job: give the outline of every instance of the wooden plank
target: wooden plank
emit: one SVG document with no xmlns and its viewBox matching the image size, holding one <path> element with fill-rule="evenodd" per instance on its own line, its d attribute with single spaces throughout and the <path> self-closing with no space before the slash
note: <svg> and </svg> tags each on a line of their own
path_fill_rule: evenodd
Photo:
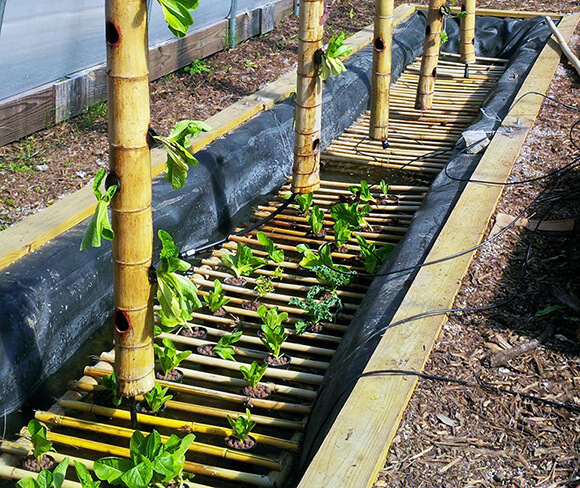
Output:
<svg viewBox="0 0 580 488">
<path fill-rule="evenodd" d="M 338 486 L 357 488 L 372 486 L 385 461 L 388 450 L 417 381 L 415 377 L 383 376 L 360 379 L 343 407 L 330 431 L 299 484 L 299 488 L 318 486 Z M 481 241 L 502 191 L 502 187 L 469 183 L 445 225 L 426 261 L 432 261 L 469 248 Z M 419 320 L 387 330 L 366 367 L 366 372 L 382 369 L 403 369 L 420 371 L 424 366 L 446 319 L 439 316 Z M 413 282 L 394 318 L 393 322 L 430 310 L 444 309 L 451 306 L 472 258 L 471 253 L 442 263 L 422 268 Z M 541 97 L 525 97 L 511 112 L 504 122 L 512 131 L 503 130 L 495 135 L 472 178 L 491 181 L 506 181 L 513 165 L 540 109 L 542 102 Z M 518 96 L 529 91 L 546 92 L 560 59 L 560 54 L 552 40 L 543 50 L 519 92 Z M 570 38 L 580 18 L 580 14 L 564 17 L 559 27 L 566 39 Z"/>
</svg>

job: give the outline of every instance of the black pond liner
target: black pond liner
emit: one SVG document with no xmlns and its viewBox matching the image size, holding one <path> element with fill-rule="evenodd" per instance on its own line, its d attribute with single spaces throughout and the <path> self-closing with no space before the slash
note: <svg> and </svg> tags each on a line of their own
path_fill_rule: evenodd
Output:
<svg viewBox="0 0 580 488">
<path fill-rule="evenodd" d="M 82 252 L 78 250 L 87 222 L 73 228 L 0 272 L 0 413 L 9 413 L 18 408 L 44 380 L 54 373 L 109 318 L 113 308 L 112 297 L 113 270 L 109 243 Z M 153 183 L 154 229 L 165 229 L 173 235 L 177 244 L 183 249 L 194 247 L 230 230 L 234 224 L 234 215 L 261 197 L 277 189 L 291 172 L 293 155 L 292 104 L 286 101 L 259 115 L 197 154 L 201 166 L 191 169 L 185 188 L 175 192 L 163 178 L 156 178 Z M 322 146 L 326 146 L 368 108 L 372 45 L 350 58 L 346 73 L 325 83 Z M 528 62 L 513 62 L 497 95 L 504 100 L 491 105 L 500 115 L 507 106 L 519 81 L 514 75 L 522 77 L 548 34 L 542 34 L 542 41 L 530 39 L 537 23 L 518 20 L 478 19 L 478 52 L 490 56 L 501 55 L 508 58 L 522 42 L 534 48 L 522 50 Z M 421 52 L 425 18 L 424 13 L 418 13 L 395 29 L 393 48 L 393 80 Z M 380 324 L 388 318 L 396 306 L 393 300 L 386 313 L 378 299 L 387 293 L 385 286 L 395 285 L 374 283 L 360 311 L 369 323 Z M 443 218 L 438 209 L 434 224 L 427 215 L 429 206 L 443 206 L 439 189 L 418 214 L 412 229 L 421 234 L 438 229 Z M 398 249 L 392 262 L 419 255 L 414 239 L 405 239 L 416 250 L 411 253 Z M 439 181 L 436 185 L 447 188 L 447 208 L 457 192 L 457 186 Z M 348 345 L 356 345 L 356 337 L 347 337 L 338 352 L 344 355 Z M 450 38 L 458 34 L 456 22 L 447 22 Z M 461 165 L 472 165 L 476 159 L 460 160 Z M 457 50 L 457 42 L 450 41 L 447 50 Z M 482 127 L 494 127 L 489 120 L 481 120 Z M 326 387 L 319 405 L 327 404 Z M 429 246 L 426 240 L 419 248 L 423 254 Z M 326 414 L 316 414 L 319 424 Z M 155 243 L 156 253 L 160 246 L 156 237 Z M 399 280 L 402 288 L 408 280 Z M 363 350 L 371 351 L 370 344 Z"/>
</svg>

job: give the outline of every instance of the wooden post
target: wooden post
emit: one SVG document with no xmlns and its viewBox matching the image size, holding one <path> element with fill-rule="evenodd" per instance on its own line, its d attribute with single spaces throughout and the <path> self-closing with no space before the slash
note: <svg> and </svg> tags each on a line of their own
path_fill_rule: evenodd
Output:
<svg viewBox="0 0 580 488">
<path fill-rule="evenodd" d="M 444 17 L 441 9 L 445 3 L 445 0 L 429 0 L 429 5 L 426 30 L 419 82 L 417 96 L 415 106 L 416 110 L 430 110 L 432 106 L 435 87 L 436 72 L 439 56 L 440 44 L 441 40 L 440 37 Z"/>
<path fill-rule="evenodd" d="M 369 136 L 375 140 L 386 141 L 388 137 L 389 103 L 389 97 L 391 78 L 392 40 L 392 32 L 394 0 L 375 0 L 374 39 L 373 67 L 371 88 L 371 106 Z"/>
<path fill-rule="evenodd" d="M 311 193 L 320 187 L 319 171 L 321 143 L 320 138 L 322 91 L 322 81 L 319 75 L 319 65 L 314 55 L 322 46 L 323 26 L 320 22 L 324 12 L 324 0 L 301 0 L 299 12 L 299 46 L 297 76 L 295 140 L 292 188 L 293 193 Z"/>
<path fill-rule="evenodd" d="M 151 177 L 150 154 L 147 142 L 147 132 L 150 120 L 148 77 L 147 3 L 141 0 L 106 0 L 106 30 L 108 70 L 110 171 L 118 177 L 119 189 L 111 202 L 112 214 L 112 225 L 115 232 L 113 244 L 114 278 L 114 317 L 116 358 L 115 369 L 121 395 L 131 397 L 148 391 L 154 386 L 153 319 L 153 288 L 149 280 L 149 270 L 151 265 L 153 237 L 151 203 Z"/>
<path fill-rule="evenodd" d="M 468 12 L 467 16 L 460 18 L 460 49 L 461 61 L 466 64 L 472 64 L 476 62 L 475 47 L 474 43 L 475 39 L 475 22 L 476 0 L 463 0 L 461 6 L 461 12 Z"/>
</svg>

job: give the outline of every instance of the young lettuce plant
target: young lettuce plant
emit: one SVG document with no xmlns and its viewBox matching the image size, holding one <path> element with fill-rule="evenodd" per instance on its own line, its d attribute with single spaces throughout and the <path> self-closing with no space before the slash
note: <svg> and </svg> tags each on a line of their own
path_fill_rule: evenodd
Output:
<svg viewBox="0 0 580 488">
<path fill-rule="evenodd" d="M 343 220 L 339 220 L 335 223 L 334 228 L 334 238 L 335 246 L 337 250 L 346 244 L 350 239 L 352 235 L 352 232 L 347 222 Z"/>
<path fill-rule="evenodd" d="M 227 334 L 220 338 L 216 345 L 212 347 L 212 352 L 216 354 L 222 358 L 222 359 L 235 361 L 234 355 L 235 351 L 231 344 L 238 342 L 242 336 L 242 331 L 238 331 L 231 334 Z"/>
<path fill-rule="evenodd" d="M 313 201 L 313 193 L 306 193 L 304 194 L 296 194 L 295 200 L 298 206 L 298 210 L 304 215 L 306 215 L 310 209 L 312 205 Z"/>
<path fill-rule="evenodd" d="M 272 240 L 263 232 L 259 231 L 257 234 L 257 238 L 258 240 L 266 250 L 270 259 L 276 263 L 280 263 L 284 261 L 285 254 L 283 250 L 278 248 Z"/>
<path fill-rule="evenodd" d="M 168 137 L 153 136 L 164 145 L 167 151 L 166 170 L 165 179 L 172 184 L 173 189 L 178 189 L 182 188 L 186 180 L 189 166 L 198 165 L 199 162 L 188 149 L 192 145 L 192 140 L 202 132 L 207 132 L 212 128 L 201 121 L 185 120 L 177 123 L 172 130 Z"/>
<path fill-rule="evenodd" d="M 106 170 L 103 168 L 96 173 L 93 186 L 93 191 L 97 200 L 97 204 L 92 218 L 86 230 L 81 243 L 80 250 L 82 251 L 90 247 L 100 247 L 102 238 L 109 240 L 113 240 L 114 234 L 109 218 L 108 207 L 117 189 L 117 185 L 110 186 L 103 195 L 100 189 L 101 184 L 106 174 Z"/>
<path fill-rule="evenodd" d="M 321 293 L 326 292 L 325 288 L 319 285 L 315 285 L 308 291 L 306 300 L 302 300 L 295 297 L 290 297 L 289 305 L 297 306 L 307 312 L 310 318 L 310 322 L 302 321 L 298 321 L 295 325 L 296 332 L 299 336 L 306 331 L 309 326 L 317 326 L 322 322 L 329 322 L 333 320 L 334 315 L 330 309 L 335 306 L 338 311 L 342 308 L 342 302 L 335 291 L 330 292 L 330 296 L 317 300 L 315 297 Z"/>
<path fill-rule="evenodd" d="M 309 214 L 306 217 L 306 219 L 311 228 L 312 235 L 320 235 L 323 229 L 324 212 L 320 209 L 318 205 L 314 205 L 311 209 Z"/>
<path fill-rule="evenodd" d="M 259 297 L 263 297 L 270 293 L 274 290 L 274 286 L 271 279 L 267 276 L 259 276 L 256 280 L 255 284 L 254 289 Z"/>
<path fill-rule="evenodd" d="M 154 344 L 153 346 L 163 372 L 163 376 L 167 376 L 171 371 L 179 366 L 182 361 L 192 354 L 192 352 L 188 350 L 178 353 L 172 341 L 167 338 L 163 338 L 162 341 L 164 347 L 159 346 L 158 344 Z"/>
<path fill-rule="evenodd" d="M 382 193 L 385 198 L 388 196 L 388 192 L 390 188 L 389 184 L 384 180 L 381 180 L 379 184 L 380 184 L 381 193 Z"/>
<path fill-rule="evenodd" d="M 160 383 L 156 382 L 153 389 L 143 395 L 151 413 L 155 413 L 159 411 L 165 404 L 165 403 L 174 397 L 171 395 L 167 395 L 169 388 L 163 388 Z"/>
<path fill-rule="evenodd" d="M 328 79 L 330 75 L 338 75 L 346 71 L 346 68 L 340 58 L 347 56 L 352 50 L 352 46 L 346 46 L 343 44 L 346 37 L 344 31 L 339 34 L 334 34 L 330 40 L 328 45 L 325 51 L 317 51 L 318 53 L 320 64 L 319 73 L 323 81 L 324 80 Z"/>
<path fill-rule="evenodd" d="M 231 299 L 225 298 L 222 285 L 218 279 L 214 279 L 214 289 L 207 294 L 202 297 L 209 307 L 212 313 L 215 313 L 228 303 L 229 303 Z"/>
<path fill-rule="evenodd" d="M 263 334 L 260 338 L 261 342 L 265 345 L 273 356 L 277 359 L 281 357 L 281 348 L 283 344 L 288 337 L 283 324 L 288 318 L 288 313 L 284 312 L 278 313 L 278 307 L 273 307 L 269 309 L 263 305 L 258 308 L 257 313 L 262 320 L 261 329 Z"/>
<path fill-rule="evenodd" d="M 113 405 L 118 406 L 121 404 L 122 398 L 119 394 L 118 384 L 116 376 L 114 371 L 110 374 L 102 377 L 101 384 L 106 390 L 110 392 L 112 396 L 111 399 Z"/>
<path fill-rule="evenodd" d="M 264 375 L 267 369 L 268 365 L 266 364 L 261 365 L 257 362 L 253 361 L 250 366 L 250 369 L 242 365 L 240 367 L 240 371 L 245 379 L 252 388 L 256 388 Z"/>
<path fill-rule="evenodd" d="M 172 481 L 177 481 L 180 486 L 183 477 L 183 469 L 185 462 L 185 454 L 196 437 L 191 433 L 181 439 L 173 433 L 163 445 L 160 434 L 154 429 L 146 438 L 138 429 L 132 436 L 130 442 L 130 458 L 110 457 L 102 458 L 94 462 L 94 471 L 98 478 L 113 485 L 123 485 L 129 488 L 146 488 L 152 486 L 163 486 Z"/>
<path fill-rule="evenodd" d="M 69 461 L 69 457 L 65 457 L 56 467 L 52 472 L 47 469 L 41 471 L 36 478 L 30 477 L 19 480 L 16 484 L 16 488 L 61 488 L 64 482 Z"/>
<path fill-rule="evenodd" d="M 341 286 L 345 286 L 350 285 L 356 275 L 356 271 L 350 270 L 344 266 L 334 264 L 332 259 L 330 246 L 324 243 L 319 249 L 317 253 L 313 252 L 306 244 L 298 244 L 297 251 L 303 254 L 303 258 L 300 262 L 300 266 L 311 270 L 316 274 L 318 278 L 328 283 L 333 290 Z"/>
<path fill-rule="evenodd" d="M 239 441 L 244 442 L 248 436 L 255 426 L 256 422 L 251 419 L 250 409 L 246 408 L 246 412 L 247 418 L 242 415 L 238 415 L 238 416 L 235 420 L 229 415 L 227 415 L 227 419 L 233 431 L 233 434 Z"/>
<path fill-rule="evenodd" d="M 238 241 L 236 255 L 232 256 L 231 254 L 223 254 L 220 258 L 223 264 L 233 272 L 236 278 L 240 279 L 244 276 L 249 276 L 256 270 L 266 265 L 266 261 L 253 255 L 251 248 L 239 242 Z"/>
<path fill-rule="evenodd" d="M 340 220 L 347 222 L 351 230 L 358 230 L 371 227 L 369 223 L 365 219 L 366 215 L 371 212 L 372 208 L 369 204 L 362 205 L 358 202 L 353 202 L 351 203 L 337 203 L 332 206 L 331 211 L 332 218 L 337 222 Z"/>
<path fill-rule="evenodd" d="M 395 246 L 392 244 L 386 244 L 377 249 L 375 243 L 368 242 L 364 237 L 357 235 L 356 238 L 359 245 L 363 260 L 363 264 L 366 272 L 370 274 L 374 274 L 382 263 L 384 262 Z"/>
<path fill-rule="evenodd" d="M 372 195 L 368 184 L 365 180 L 361 180 L 360 185 L 361 186 L 351 185 L 348 190 L 353 194 L 356 200 L 365 203 L 371 202 L 375 202 L 375 198 Z"/>
<path fill-rule="evenodd" d="M 37 419 L 33 419 L 28 423 L 27 427 L 30 437 L 30 441 L 33 447 L 33 457 L 39 462 L 49 451 L 54 451 L 52 442 L 47 439 L 47 430 Z"/>
</svg>

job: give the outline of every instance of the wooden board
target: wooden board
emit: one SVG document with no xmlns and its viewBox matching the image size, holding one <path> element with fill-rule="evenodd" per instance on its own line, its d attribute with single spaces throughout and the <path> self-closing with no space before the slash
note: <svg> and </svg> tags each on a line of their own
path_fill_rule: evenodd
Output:
<svg viewBox="0 0 580 488">
<path fill-rule="evenodd" d="M 382 376 L 360 379 L 343 407 L 330 431 L 299 484 L 299 488 L 309 488 L 315 486 L 341 486 L 347 488 L 371 487 L 384 464 L 390 444 L 395 435 L 406 406 L 417 383 L 416 377 Z M 426 260 L 431 261 L 469 248 L 480 242 L 502 191 L 502 187 L 469 183 Z M 392 369 L 422 370 L 446 319 L 441 316 L 434 316 L 389 329 L 382 338 L 365 370 Z M 472 258 L 471 253 L 443 263 L 422 268 L 410 288 L 392 322 L 427 311 L 447 308 L 451 306 Z M 472 178 L 493 181 L 506 181 L 513 165 L 540 109 L 542 97 L 525 97 L 512 111 L 503 123 L 513 131 L 502 130 L 495 135 Z M 546 92 L 560 60 L 560 53 L 554 41 L 550 40 L 524 82 L 519 95 L 531 91 Z M 580 18 L 580 13 L 564 18 L 558 26 L 566 39 L 570 38 Z"/>
</svg>

